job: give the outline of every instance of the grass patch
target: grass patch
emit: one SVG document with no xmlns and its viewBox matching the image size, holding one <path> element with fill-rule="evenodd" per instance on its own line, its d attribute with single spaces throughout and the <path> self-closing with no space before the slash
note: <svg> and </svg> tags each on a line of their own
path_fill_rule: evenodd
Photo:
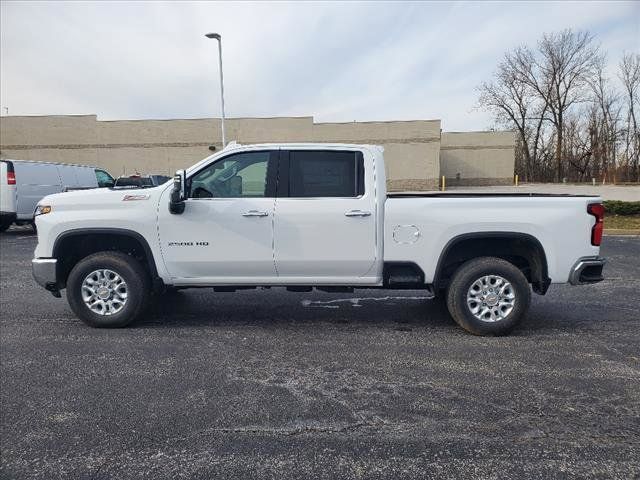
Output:
<svg viewBox="0 0 640 480">
<path fill-rule="evenodd" d="M 640 231 L 640 215 L 605 215 L 604 221 L 605 231 L 611 229 L 615 229 L 636 230 Z"/>
</svg>

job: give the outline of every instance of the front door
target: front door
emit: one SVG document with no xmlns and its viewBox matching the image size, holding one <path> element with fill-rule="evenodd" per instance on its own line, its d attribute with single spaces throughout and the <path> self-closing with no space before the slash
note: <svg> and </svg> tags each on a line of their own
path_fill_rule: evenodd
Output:
<svg viewBox="0 0 640 480">
<path fill-rule="evenodd" d="M 366 278 L 377 274 L 373 270 L 378 254 L 376 227 L 377 218 L 373 175 L 371 165 L 365 168 L 363 155 L 360 151 L 346 150 L 292 150 L 282 153 L 274 231 L 274 250 L 277 270 L 281 281 L 286 277 L 293 283 L 342 283 L 347 284 L 366 283 Z"/>
<path fill-rule="evenodd" d="M 275 180 L 278 151 L 251 151 L 228 155 L 220 159 L 188 177 L 189 193 L 183 214 L 171 215 L 168 209 L 169 188 L 164 194 L 159 207 L 159 232 L 163 258 L 169 274 L 180 283 L 179 279 L 196 279 L 187 283 L 249 283 L 269 280 L 276 276 L 273 255 L 273 222 L 275 195 Z"/>
</svg>

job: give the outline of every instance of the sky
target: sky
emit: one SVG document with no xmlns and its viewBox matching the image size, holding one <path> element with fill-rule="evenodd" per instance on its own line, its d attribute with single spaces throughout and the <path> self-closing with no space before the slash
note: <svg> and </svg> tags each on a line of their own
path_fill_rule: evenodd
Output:
<svg viewBox="0 0 640 480">
<path fill-rule="evenodd" d="M 0 5 L 0 114 L 21 115 L 97 114 L 100 120 L 191 118 L 220 116 L 217 43 L 204 37 L 208 31 L 222 34 L 226 117 L 313 116 L 317 122 L 441 119 L 445 131 L 485 130 L 493 125 L 491 115 L 476 108 L 478 83 L 489 79 L 505 51 L 521 45 L 534 46 L 543 34 L 569 28 L 593 32 L 607 55 L 608 69 L 613 75 L 623 52 L 640 52 L 640 2 L 381 2 L 165 2 L 137 1 L 69 2 L 3 1 Z"/>
</svg>

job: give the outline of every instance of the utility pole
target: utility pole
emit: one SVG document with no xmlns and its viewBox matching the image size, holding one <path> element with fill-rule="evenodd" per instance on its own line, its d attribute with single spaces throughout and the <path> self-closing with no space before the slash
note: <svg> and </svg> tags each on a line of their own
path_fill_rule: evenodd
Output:
<svg viewBox="0 0 640 480">
<path fill-rule="evenodd" d="M 222 54 L 221 39 L 221 35 L 217 33 L 208 33 L 204 35 L 210 39 L 214 39 L 218 41 L 219 59 L 220 88 L 221 102 L 221 109 L 222 113 L 221 118 L 222 142 L 223 149 L 226 145 L 225 130 L 225 117 L 224 94 L 223 76 L 222 61 Z"/>
</svg>

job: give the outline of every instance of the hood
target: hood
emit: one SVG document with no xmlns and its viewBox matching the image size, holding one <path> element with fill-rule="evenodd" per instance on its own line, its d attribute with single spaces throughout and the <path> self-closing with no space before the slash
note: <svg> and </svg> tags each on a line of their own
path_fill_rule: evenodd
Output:
<svg viewBox="0 0 640 480">
<path fill-rule="evenodd" d="M 99 208 L 108 206 L 112 208 L 116 204 L 125 204 L 131 202 L 141 202 L 152 201 L 158 198 L 162 192 L 167 186 L 163 185 L 157 187 L 141 189 L 123 189 L 99 188 L 84 190 L 79 190 L 48 195 L 37 203 L 41 205 L 62 206 L 70 207 L 72 209 L 81 209 L 85 207 Z"/>
</svg>

